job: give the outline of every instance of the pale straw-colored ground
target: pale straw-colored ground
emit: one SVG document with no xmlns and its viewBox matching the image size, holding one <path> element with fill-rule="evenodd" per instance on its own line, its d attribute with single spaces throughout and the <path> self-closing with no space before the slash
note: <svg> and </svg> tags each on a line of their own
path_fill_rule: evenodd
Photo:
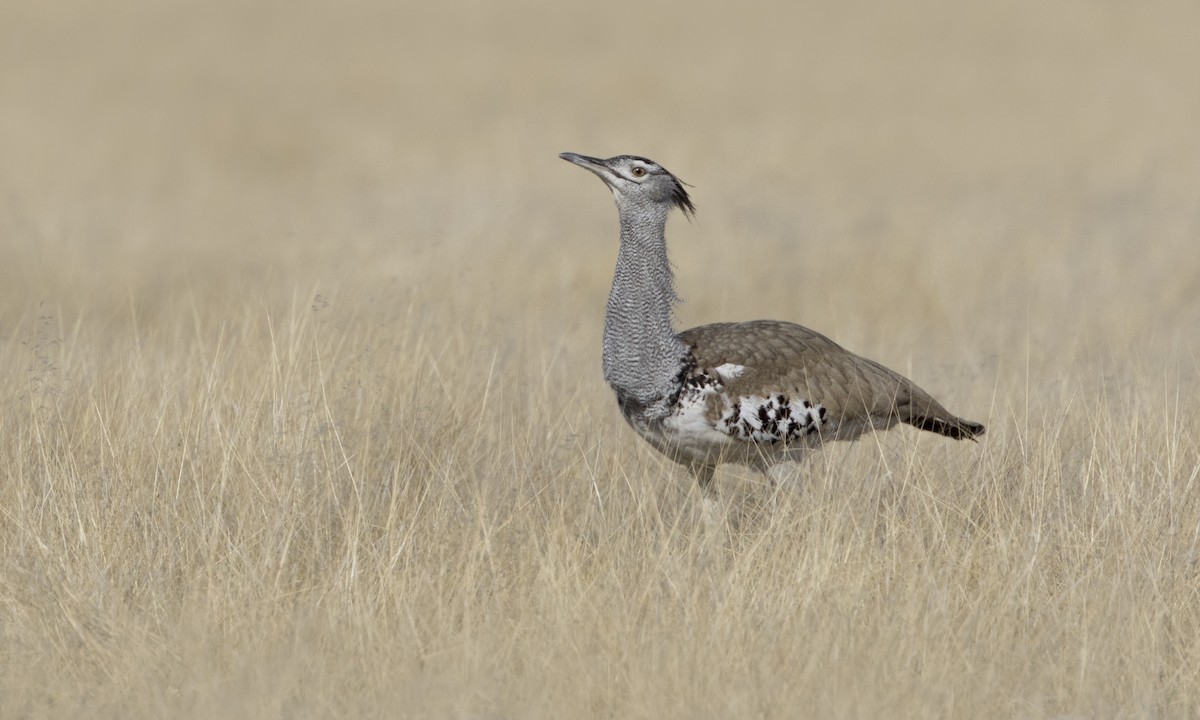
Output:
<svg viewBox="0 0 1200 720">
<path fill-rule="evenodd" d="M 0 710 L 2 718 L 740 718 L 744 717 L 1183 718 L 1200 714 L 1200 47 L 1194 3 L 778 4 L 466 2 L 435 9 L 395 3 L 16 3 L 0 4 Z M 802 322 L 913 377 L 955 411 L 990 427 L 978 446 L 903 429 L 828 449 L 805 464 L 799 492 L 774 493 L 756 476 L 728 468 L 719 475 L 727 534 L 705 533 L 689 477 L 643 447 L 621 421 L 599 371 L 601 317 L 617 239 L 615 210 L 601 183 L 555 158 L 563 151 L 647 154 L 692 183 L 699 219 L 668 227 L 681 293 L 680 324 L 770 316 Z"/>
</svg>

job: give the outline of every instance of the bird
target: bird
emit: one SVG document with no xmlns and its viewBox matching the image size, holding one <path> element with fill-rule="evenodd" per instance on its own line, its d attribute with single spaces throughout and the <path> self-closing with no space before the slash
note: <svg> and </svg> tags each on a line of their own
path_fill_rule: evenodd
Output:
<svg viewBox="0 0 1200 720">
<path fill-rule="evenodd" d="M 985 425 L 955 416 L 912 381 L 874 361 L 848 351 L 824 335 L 795 323 L 773 320 L 713 323 L 676 332 L 673 326 L 674 306 L 679 302 L 664 234 L 669 213 L 676 208 L 691 219 L 696 209 L 682 181 L 658 163 L 637 155 L 620 155 L 604 159 L 567 152 L 558 156 L 597 175 L 612 193 L 619 213 L 620 241 L 612 286 L 608 297 L 603 337 L 603 374 L 627 423 L 656 450 L 691 471 L 706 498 L 715 496 L 713 477 L 719 463 L 740 464 L 768 475 L 777 464 L 795 463 L 828 440 L 852 441 L 870 430 L 886 430 L 901 422 L 957 440 L 974 440 L 985 433 Z"/>
</svg>

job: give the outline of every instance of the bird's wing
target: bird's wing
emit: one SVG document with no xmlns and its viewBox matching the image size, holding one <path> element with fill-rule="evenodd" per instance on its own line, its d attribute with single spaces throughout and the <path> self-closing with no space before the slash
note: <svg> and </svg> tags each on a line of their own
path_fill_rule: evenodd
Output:
<svg viewBox="0 0 1200 720">
<path fill-rule="evenodd" d="M 754 321 L 741 323 L 720 323 L 692 328 L 679 334 L 681 339 L 690 346 L 698 368 L 721 377 L 725 394 L 733 403 L 745 398 L 785 398 L 792 406 L 792 414 L 806 402 L 821 409 L 818 427 L 831 420 L 833 429 L 845 423 L 877 424 L 898 420 L 955 437 L 961 429 L 963 437 L 980 433 L 954 424 L 961 422 L 911 381 L 873 361 L 851 353 L 820 333 L 789 322 Z M 749 411 L 768 413 L 760 404 Z"/>
</svg>

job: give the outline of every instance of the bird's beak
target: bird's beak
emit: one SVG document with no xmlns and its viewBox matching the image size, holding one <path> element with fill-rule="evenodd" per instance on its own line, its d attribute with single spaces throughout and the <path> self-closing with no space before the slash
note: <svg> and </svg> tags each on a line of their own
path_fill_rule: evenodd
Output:
<svg viewBox="0 0 1200 720">
<path fill-rule="evenodd" d="M 569 152 L 564 152 L 559 155 L 560 158 L 591 171 L 599 176 L 607 182 L 612 175 L 612 171 L 605 165 L 603 160 L 596 158 Z"/>
</svg>

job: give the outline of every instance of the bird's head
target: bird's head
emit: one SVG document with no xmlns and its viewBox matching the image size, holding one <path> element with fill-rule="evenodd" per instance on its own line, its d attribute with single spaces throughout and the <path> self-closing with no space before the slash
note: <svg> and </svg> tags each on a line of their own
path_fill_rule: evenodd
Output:
<svg viewBox="0 0 1200 720">
<path fill-rule="evenodd" d="M 661 206 L 668 210 L 675 206 L 689 216 L 694 215 L 695 208 L 681 181 L 660 165 L 644 157 L 625 155 L 602 159 L 566 152 L 558 157 L 589 170 L 601 178 L 613 193 L 619 207 L 630 206 Z"/>
</svg>

